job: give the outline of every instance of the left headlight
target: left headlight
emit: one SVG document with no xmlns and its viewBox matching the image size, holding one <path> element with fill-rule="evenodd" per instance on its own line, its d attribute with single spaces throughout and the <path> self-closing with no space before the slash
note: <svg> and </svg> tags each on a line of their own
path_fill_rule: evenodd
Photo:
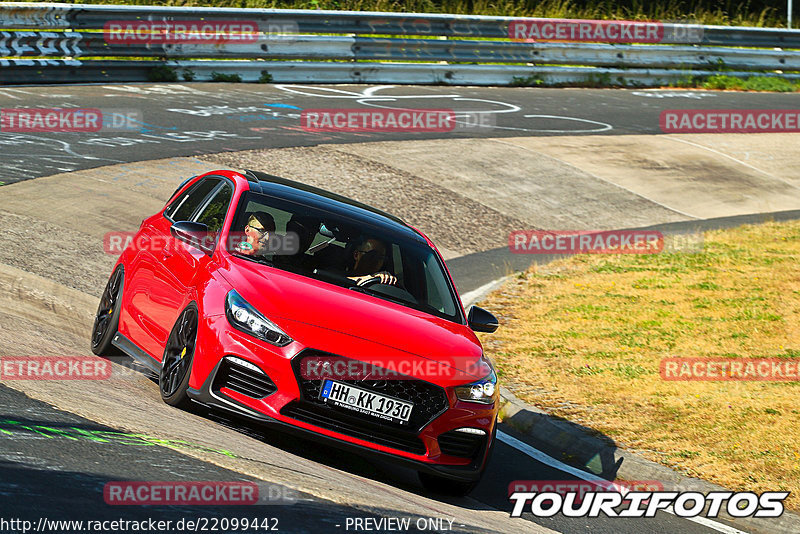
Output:
<svg viewBox="0 0 800 534">
<path fill-rule="evenodd" d="M 464 386 L 458 386 L 454 388 L 456 395 L 460 400 L 485 404 L 492 404 L 495 400 L 497 389 L 497 376 L 492 368 L 489 373 L 484 379 Z"/>
<path fill-rule="evenodd" d="M 279 347 L 285 346 L 292 342 L 291 338 L 276 325 L 271 321 L 265 317 L 240 296 L 234 289 L 228 293 L 226 300 L 226 315 L 231 325 L 240 330 L 257 338 Z"/>
</svg>

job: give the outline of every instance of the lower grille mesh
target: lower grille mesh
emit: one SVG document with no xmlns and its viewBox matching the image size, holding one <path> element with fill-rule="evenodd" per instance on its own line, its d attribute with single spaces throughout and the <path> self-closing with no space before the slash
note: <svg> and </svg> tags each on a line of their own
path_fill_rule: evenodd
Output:
<svg viewBox="0 0 800 534">
<path fill-rule="evenodd" d="M 486 435 L 482 435 L 460 432 L 453 430 L 440 435 L 438 439 L 441 452 L 447 455 L 465 458 L 474 458 L 482 448 L 486 441 Z"/>
<path fill-rule="evenodd" d="M 277 390 L 276 386 L 268 376 L 238 364 L 225 357 L 220 366 L 216 375 L 212 386 L 212 390 L 218 392 L 223 387 L 252 398 L 261 399 L 273 393 Z"/>
</svg>

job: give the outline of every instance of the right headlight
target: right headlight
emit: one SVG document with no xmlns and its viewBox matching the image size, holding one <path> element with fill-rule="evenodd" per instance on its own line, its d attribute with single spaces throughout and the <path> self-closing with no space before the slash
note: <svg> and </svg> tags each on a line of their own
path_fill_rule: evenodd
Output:
<svg viewBox="0 0 800 534">
<path fill-rule="evenodd" d="M 493 368 L 488 375 L 483 379 L 464 386 L 458 386 L 454 388 L 457 396 L 460 400 L 485 404 L 490 404 L 494 402 L 497 391 L 497 377 Z"/>
<path fill-rule="evenodd" d="M 231 325 L 240 330 L 266 342 L 281 347 L 287 345 L 292 342 L 291 338 L 276 325 L 262 314 L 246 301 L 235 290 L 231 290 L 226 297 L 226 315 Z"/>
</svg>

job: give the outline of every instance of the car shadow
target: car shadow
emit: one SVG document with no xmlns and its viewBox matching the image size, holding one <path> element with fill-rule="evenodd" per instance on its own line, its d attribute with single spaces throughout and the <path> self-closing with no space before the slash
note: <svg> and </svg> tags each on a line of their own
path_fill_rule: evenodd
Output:
<svg viewBox="0 0 800 534">
<path fill-rule="evenodd" d="M 613 439 L 596 429 L 579 424 L 559 416 L 545 413 L 526 408 L 522 408 L 512 415 L 502 418 L 507 427 L 506 432 L 553 458 L 569 465 L 610 481 L 615 480 L 624 460 L 618 453 L 620 450 Z"/>
</svg>

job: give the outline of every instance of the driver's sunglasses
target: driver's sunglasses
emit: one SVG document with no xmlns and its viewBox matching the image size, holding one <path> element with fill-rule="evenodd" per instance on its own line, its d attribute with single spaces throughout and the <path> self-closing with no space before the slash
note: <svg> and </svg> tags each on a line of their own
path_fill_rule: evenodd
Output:
<svg viewBox="0 0 800 534">
<path fill-rule="evenodd" d="M 262 234 L 263 234 L 267 231 L 263 228 L 257 228 L 249 224 L 247 224 L 246 227 L 256 231 Z"/>
<path fill-rule="evenodd" d="M 361 250 L 357 250 L 357 252 L 363 255 L 365 255 L 365 254 L 380 260 L 384 260 L 386 258 L 386 254 L 385 252 L 381 253 L 375 250 L 365 251 Z"/>
</svg>

